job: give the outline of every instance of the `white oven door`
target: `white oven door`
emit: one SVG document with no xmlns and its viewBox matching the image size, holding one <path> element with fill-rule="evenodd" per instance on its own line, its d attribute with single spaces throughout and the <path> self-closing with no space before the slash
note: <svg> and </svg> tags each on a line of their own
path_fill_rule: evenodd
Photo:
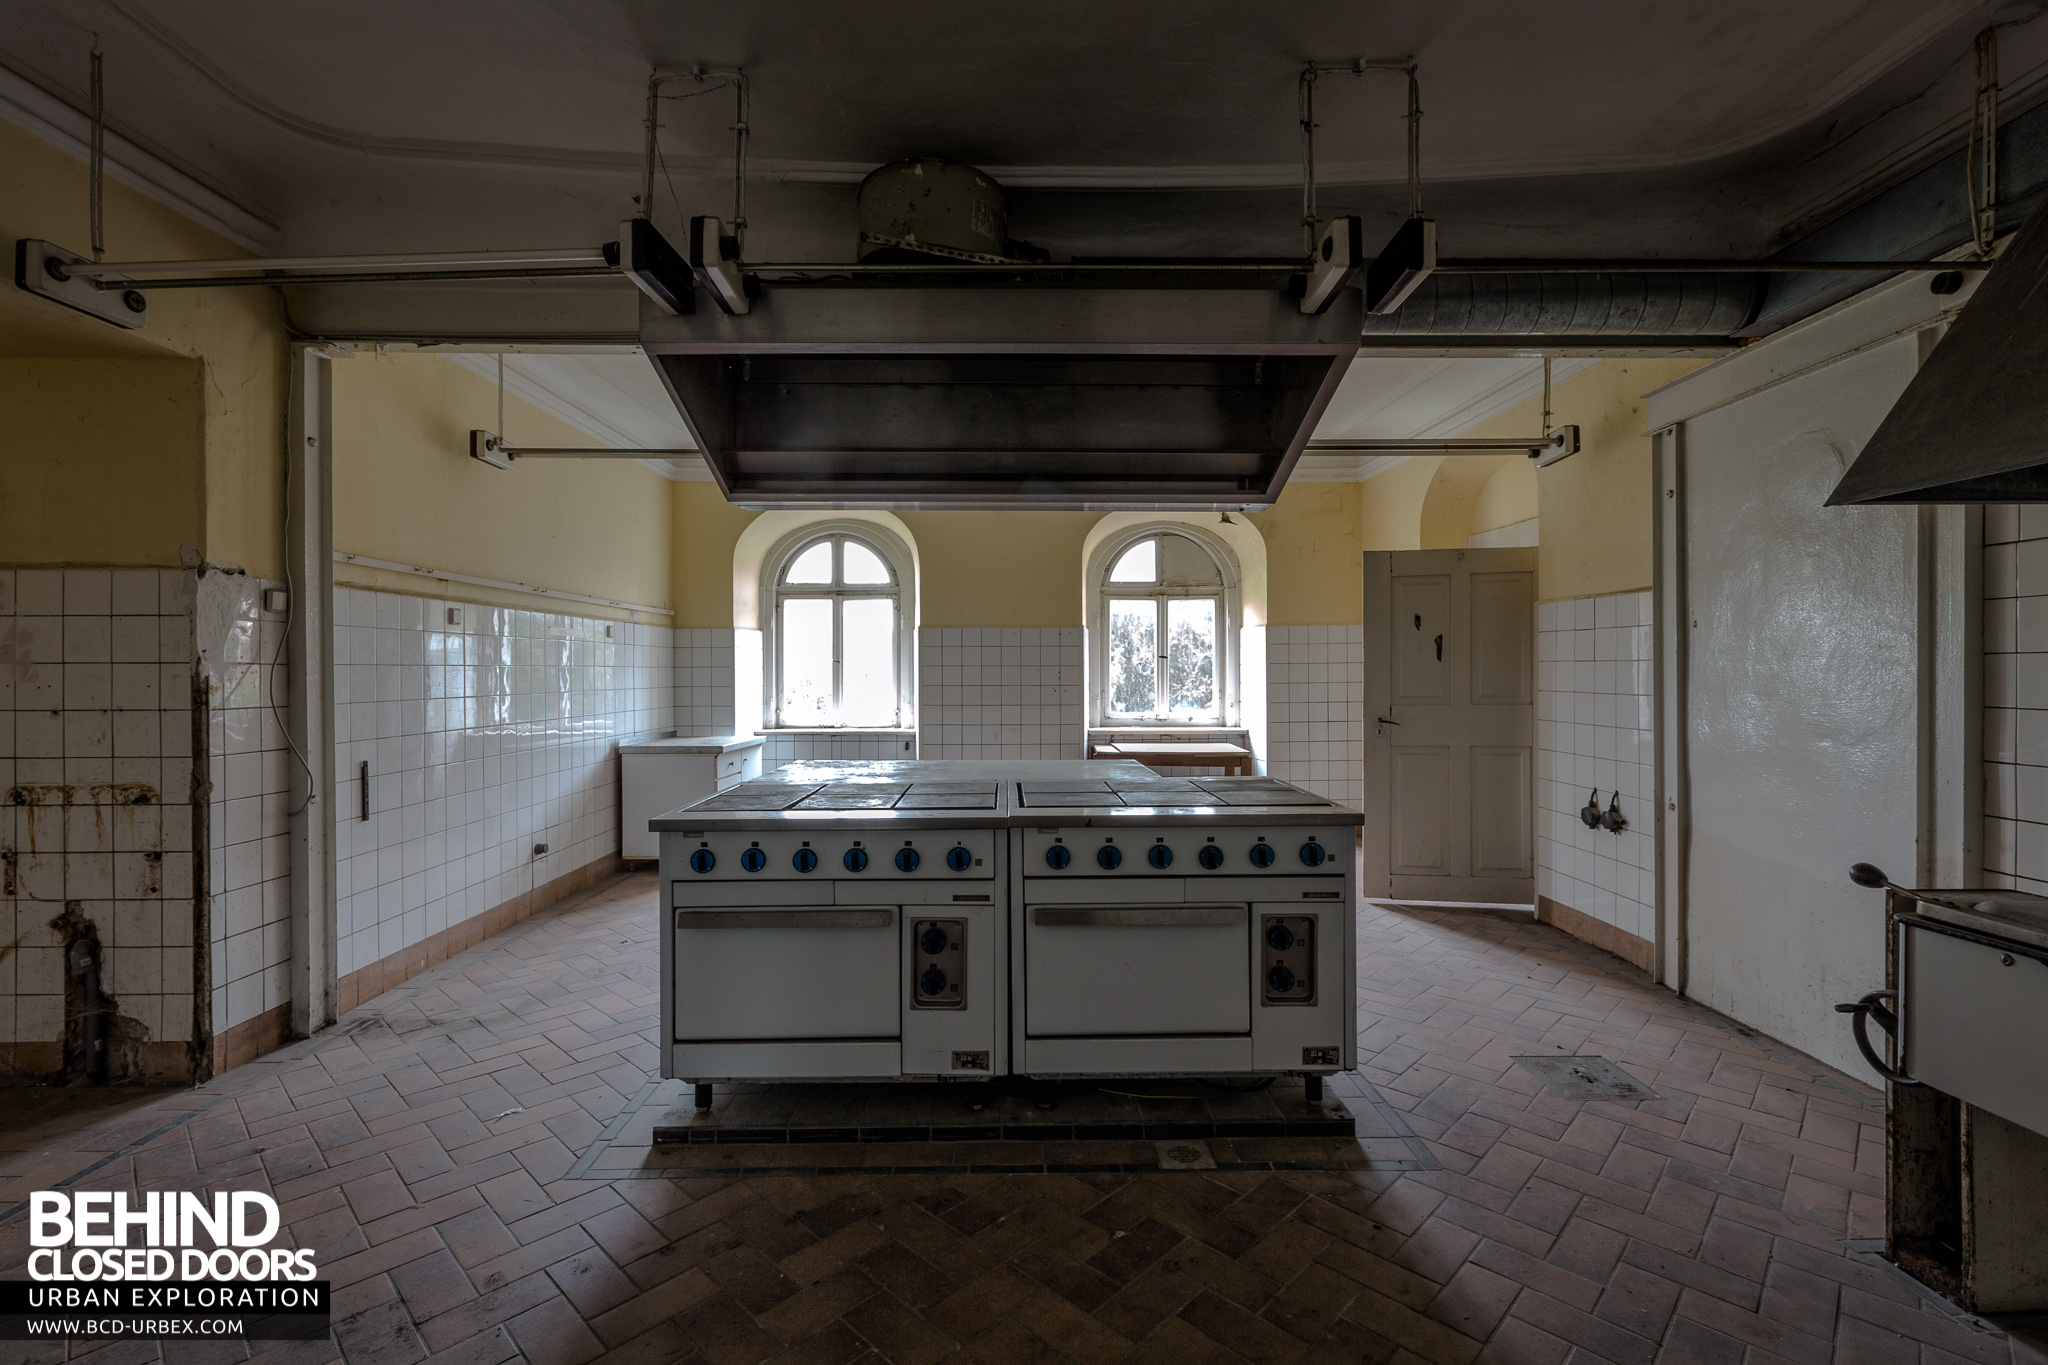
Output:
<svg viewBox="0 0 2048 1365">
<path fill-rule="evenodd" d="M 1027 1036 L 1041 1038 L 1078 1038 L 1249 1035 L 1251 1022 L 1249 914 L 1246 905 L 1036 906 L 1027 909 L 1026 939 Z"/>
<path fill-rule="evenodd" d="M 679 909 L 676 913 L 674 1014 L 675 1042 L 849 1039 L 897 1039 L 900 1035 L 901 947 L 894 908 Z"/>
</svg>

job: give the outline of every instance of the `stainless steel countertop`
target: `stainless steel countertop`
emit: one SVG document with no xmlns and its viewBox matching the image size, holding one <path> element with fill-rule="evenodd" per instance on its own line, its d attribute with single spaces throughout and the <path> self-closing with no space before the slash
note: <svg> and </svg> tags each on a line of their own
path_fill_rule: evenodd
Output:
<svg viewBox="0 0 2048 1365">
<path fill-rule="evenodd" d="M 762 830 L 886 825 L 897 829 L 1112 826 L 1166 823 L 1191 826 L 1362 825 L 1363 815 L 1272 778 L 1164 778 L 1138 762 L 1123 760 L 932 760 L 810 761 L 795 762 L 690 806 L 655 817 L 649 824 L 654 831 Z M 992 789 L 986 805 L 896 807 L 894 801 L 923 794 L 932 800 L 978 786 Z M 860 800 L 865 790 L 876 804 L 868 808 L 818 809 L 817 804 Z"/>
<path fill-rule="evenodd" d="M 2036 948 L 2048 949 L 2048 898 L 2020 891 L 1997 889 L 1951 890 L 1915 890 L 1918 912 L 1929 918 L 1974 933 L 2010 939 Z"/>
</svg>

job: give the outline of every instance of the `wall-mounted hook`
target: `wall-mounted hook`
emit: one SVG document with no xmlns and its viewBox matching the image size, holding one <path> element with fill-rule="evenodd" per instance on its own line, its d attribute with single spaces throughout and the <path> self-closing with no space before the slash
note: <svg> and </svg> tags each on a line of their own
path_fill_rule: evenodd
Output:
<svg viewBox="0 0 2048 1365">
<path fill-rule="evenodd" d="M 1597 788 L 1590 793 L 1588 802 L 1579 813 L 1581 820 L 1589 829 L 1601 827 L 1603 814 L 1598 802 Z"/>
<path fill-rule="evenodd" d="M 1443 658 L 1444 636 L 1441 634 L 1437 634 L 1434 639 L 1436 658 L 1437 662 L 1442 662 Z"/>
<path fill-rule="evenodd" d="M 1619 808 L 1619 794 L 1617 789 L 1613 794 L 1608 808 L 1601 817 L 1600 824 L 1612 833 L 1619 834 L 1629 823 Z"/>
</svg>

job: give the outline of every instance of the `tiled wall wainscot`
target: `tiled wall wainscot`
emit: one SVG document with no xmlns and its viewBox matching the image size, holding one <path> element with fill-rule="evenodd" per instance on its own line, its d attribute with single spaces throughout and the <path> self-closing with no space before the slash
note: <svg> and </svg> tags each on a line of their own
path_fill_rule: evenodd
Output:
<svg viewBox="0 0 2048 1365">
<path fill-rule="evenodd" d="M 938 759 L 1074 759 L 1083 758 L 1083 632 L 1081 628 L 972 628 L 938 627 L 919 630 L 919 721 L 922 756 Z"/>
<path fill-rule="evenodd" d="M 287 615 L 263 610 L 264 591 L 284 586 L 244 576 L 209 572 L 197 580 L 195 620 L 196 667 L 207 697 L 208 841 L 212 1064 L 217 1073 L 279 1046 L 289 1037 L 291 948 L 288 843 L 292 758 L 281 723 L 289 695 L 284 644 Z"/>
<path fill-rule="evenodd" d="M 1355 809 L 1362 804 L 1364 727 L 1363 690 L 1363 627 L 1359 625 L 1268 626 L 1266 648 L 1266 772 Z"/>
<path fill-rule="evenodd" d="M 1538 605 L 1537 776 L 1537 885 L 1539 917 L 1648 970 L 1654 961 L 1655 911 L 1652 595 L 1644 591 Z M 1579 814 L 1595 789 L 1603 811 L 1617 792 L 1628 826 L 1619 834 L 1585 825 Z"/>
<path fill-rule="evenodd" d="M 2048 505 L 1995 505 L 1984 508 L 1983 638 L 1984 662 L 1984 861 L 1986 884 L 2048 895 Z"/>
<path fill-rule="evenodd" d="M 195 1044 L 199 979 L 194 958 L 199 819 L 195 819 L 193 572 L 0 571 L 0 940 L 15 950 L 0 956 L 0 1083 L 36 1083 L 84 1072 L 78 1021 L 87 1002 L 83 981 L 66 973 L 67 944 L 97 959 L 110 1029 L 108 1080 L 188 1081 L 203 1058 Z"/>
<path fill-rule="evenodd" d="M 736 733 L 736 632 L 730 629 L 685 628 L 674 630 L 674 724 L 679 735 L 690 736 Z"/>
<path fill-rule="evenodd" d="M 341 1004 L 344 1010 L 613 870 L 618 856 L 618 743 L 673 727 L 676 699 L 674 631 L 659 627 L 350 589 L 336 592 L 337 836 Z M 370 819 L 360 820 L 360 765 L 369 763 Z"/>
</svg>

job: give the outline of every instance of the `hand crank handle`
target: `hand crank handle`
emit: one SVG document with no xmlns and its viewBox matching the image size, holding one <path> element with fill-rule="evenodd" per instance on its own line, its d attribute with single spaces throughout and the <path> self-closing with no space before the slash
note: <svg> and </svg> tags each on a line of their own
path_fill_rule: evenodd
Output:
<svg viewBox="0 0 2048 1365">
<path fill-rule="evenodd" d="M 1893 1009 L 1886 1002 L 1897 1000 L 1897 991 L 1881 990 L 1868 993 L 1855 1002 L 1836 1004 L 1835 1011 L 1852 1015 L 1852 1032 L 1858 1049 L 1868 1064 L 1888 1082 L 1902 1086 L 1916 1086 L 1922 1083 L 1892 1069 L 1873 1047 L 1867 1035 L 1865 1022 L 1866 1016 L 1873 1017 L 1887 1034 L 1896 1037 L 1898 1019 Z"/>
</svg>

